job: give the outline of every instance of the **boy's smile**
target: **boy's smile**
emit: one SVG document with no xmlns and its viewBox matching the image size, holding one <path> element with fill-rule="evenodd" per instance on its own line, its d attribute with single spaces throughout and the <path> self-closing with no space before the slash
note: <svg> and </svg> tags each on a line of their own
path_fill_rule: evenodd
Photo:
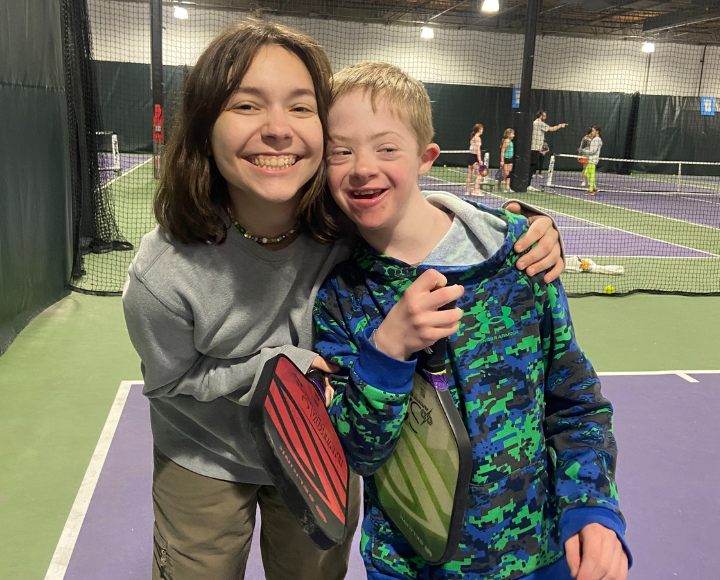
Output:
<svg viewBox="0 0 720 580">
<path fill-rule="evenodd" d="M 375 112 L 368 94 L 360 89 L 341 96 L 331 107 L 329 119 L 330 139 L 328 150 L 328 181 L 333 197 L 343 211 L 357 224 L 361 234 L 366 238 L 396 232 L 401 234 L 407 225 L 426 211 L 426 204 L 419 190 L 418 176 L 427 172 L 436 156 L 437 145 L 428 145 L 421 156 L 416 135 L 400 115 L 393 114 L 381 97 L 377 99 Z"/>
</svg>

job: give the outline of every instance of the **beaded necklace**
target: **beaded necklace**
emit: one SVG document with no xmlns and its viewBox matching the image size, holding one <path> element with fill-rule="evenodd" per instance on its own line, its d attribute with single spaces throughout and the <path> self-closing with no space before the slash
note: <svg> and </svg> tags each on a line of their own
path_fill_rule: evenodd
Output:
<svg viewBox="0 0 720 580">
<path fill-rule="evenodd" d="M 300 224 L 296 223 L 291 229 L 279 236 L 271 238 L 254 236 L 247 231 L 234 217 L 229 206 L 226 210 L 230 219 L 233 224 L 244 237 L 254 242 L 265 245 L 278 243 L 299 231 Z"/>
</svg>

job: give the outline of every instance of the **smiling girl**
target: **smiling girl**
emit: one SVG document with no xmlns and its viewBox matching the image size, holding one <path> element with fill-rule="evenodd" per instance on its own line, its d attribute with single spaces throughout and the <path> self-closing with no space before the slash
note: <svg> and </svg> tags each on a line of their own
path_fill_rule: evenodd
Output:
<svg viewBox="0 0 720 580">
<path fill-rule="evenodd" d="M 142 361 L 145 395 L 149 398 L 154 449 L 153 504 L 155 516 L 153 578 L 220 580 L 243 578 L 258 505 L 262 514 L 261 549 L 267 579 L 343 579 L 359 510 L 359 478 L 351 478 L 347 541 L 331 550 L 322 552 L 307 538 L 274 488 L 258 456 L 249 431 L 248 405 L 265 361 L 283 352 L 304 372 L 314 367 L 328 373 L 335 370 L 313 352 L 312 309 L 317 290 L 332 267 L 348 255 L 349 242 L 332 242 L 341 236 L 337 217 L 321 203 L 326 173 L 324 158 L 332 66 L 316 41 L 285 26 L 249 21 L 225 31 L 210 44 L 188 76 L 154 204 L 158 227 L 146 235 L 130 268 L 123 303 L 129 335 Z M 525 258 L 539 270 L 556 264 L 557 235 L 546 218 L 536 221 L 523 243 L 541 242 Z"/>
</svg>

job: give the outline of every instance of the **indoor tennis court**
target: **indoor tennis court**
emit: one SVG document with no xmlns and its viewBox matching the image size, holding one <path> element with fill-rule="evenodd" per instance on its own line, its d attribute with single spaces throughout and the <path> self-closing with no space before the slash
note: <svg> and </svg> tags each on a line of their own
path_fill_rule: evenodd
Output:
<svg viewBox="0 0 720 580">
<path fill-rule="evenodd" d="M 617 488 L 634 559 L 630 580 L 692 580 L 717 577 L 715 526 L 720 519 L 720 442 L 714 412 L 720 401 L 720 109 L 720 0 L 669 2 L 499 0 L 496 10 L 485 10 L 494 0 L 26 0 L 21 8 L 8 8 L 4 31 L 9 39 L 6 64 L 0 63 L 0 94 L 8 98 L 0 112 L 0 343 L 0 578 L 19 580 L 149 579 L 152 554 L 152 439 L 139 359 L 128 337 L 121 300 L 128 269 L 144 236 L 156 226 L 152 205 L 186 78 L 206 45 L 225 28 L 248 17 L 286 24 L 314 37 L 327 53 L 334 71 L 363 60 L 394 63 L 422 81 L 432 101 L 435 137 L 442 153 L 419 185 L 497 208 L 509 199 L 520 199 L 554 217 L 567 254 L 623 274 L 568 270 L 562 275 L 579 344 L 591 360 L 614 407 L 614 430 L 618 445 Z M 496 184 L 506 129 L 525 134 L 516 138 L 514 184 L 526 179 L 533 190 L 504 193 Z M 476 175 L 467 180 L 472 129 L 482 123 L 480 196 L 470 196 Z M 542 110 L 548 115 L 539 172 L 532 180 L 531 125 Z M 581 172 L 593 139 L 584 140 L 593 127 L 602 128 L 593 196 Z M 525 42 L 531 3 L 538 9 L 532 72 L 526 77 Z M 264 579 L 256 531 L 246 575 L 249 580 Z M 351 552 L 348 580 L 366 578 L 358 547 Z"/>
</svg>

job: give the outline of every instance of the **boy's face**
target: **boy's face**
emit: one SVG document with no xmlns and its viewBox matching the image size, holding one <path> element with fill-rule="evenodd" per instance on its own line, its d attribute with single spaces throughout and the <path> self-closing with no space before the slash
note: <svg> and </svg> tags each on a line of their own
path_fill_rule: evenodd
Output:
<svg viewBox="0 0 720 580">
<path fill-rule="evenodd" d="M 373 112 L 369 94 L 360 89 L 342 96 L 331 107 L 329 117 L 330 142 L 328 148 L 328 181 L 333 197 L 342 210 L 357 224 L 360 232 L 394 229 L 406 215 L 411 215 L 413 204 L 424 203 L 418 184 L 418 176 L 428 172 L 439 152 L 438 145 L 429 144 L 422 155 L 418 152 L 418 143 L 415 134 L 401 117 L 392 113 L 381 97 L 376 104 L 377 111 Z"/>
</svg>

